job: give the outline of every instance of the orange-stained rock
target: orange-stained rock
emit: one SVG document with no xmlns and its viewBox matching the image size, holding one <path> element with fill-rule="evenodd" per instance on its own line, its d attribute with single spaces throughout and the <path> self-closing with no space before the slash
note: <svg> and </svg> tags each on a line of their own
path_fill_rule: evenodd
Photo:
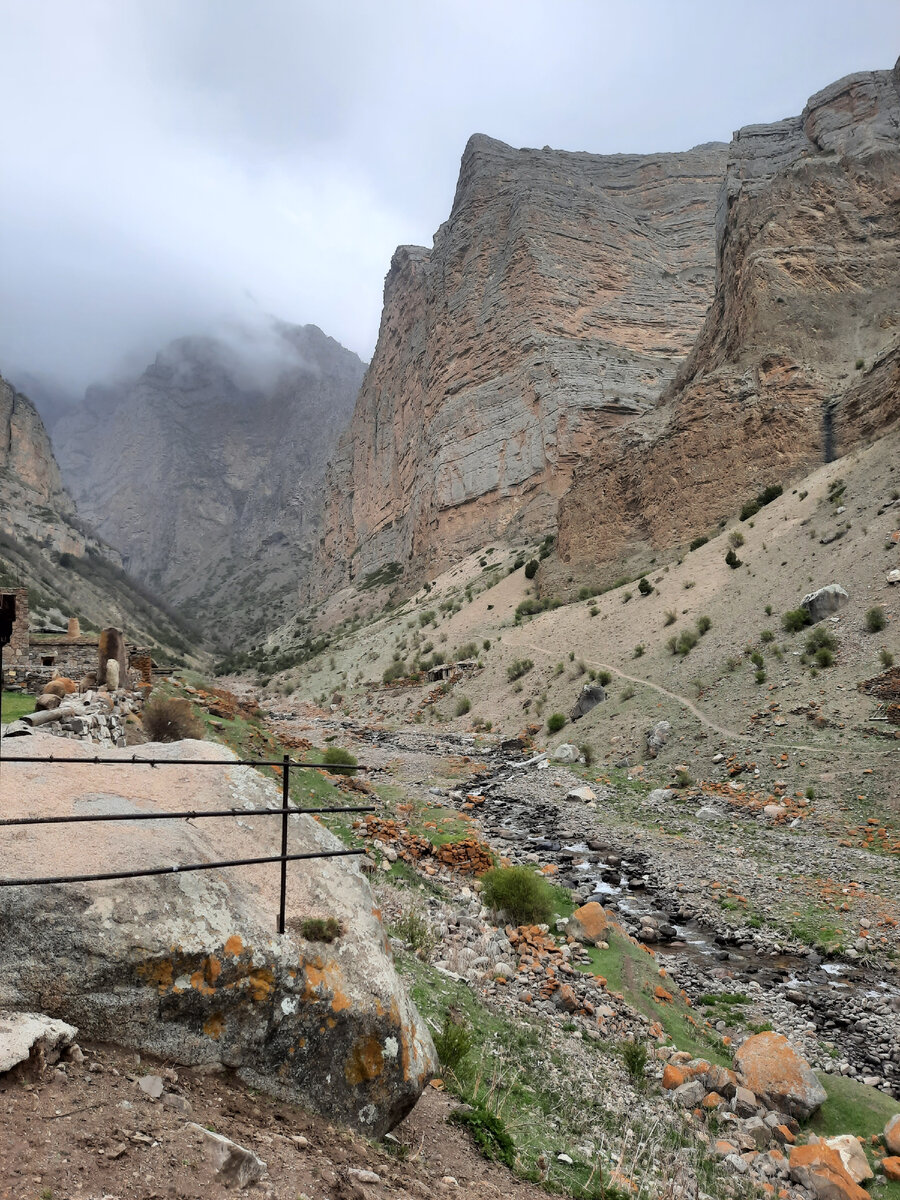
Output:
<svg viewBox="0 0 900 1200">
<path fill-rule="evenodd" d="M 837 1150 L 823 1143 L 809 1145 L 791 1147 L 789 1163 L 791 1178 L 814 1193 L 818 1200 L 868 1200 L 868 1193 L 855 1182 L 847 1171 Z"/>
<path fill-rule="evenodd" d="M 900 1156 L 891 1156 L 884 1159 L 882 1165 L 886 1176 L 889 1180 L 896 1181 L 900 1181 Z"/>
<path fill-rule="evenodd" d="M 56 695 L 62 698 L 77 691 L 79 686 L 72 679 L 65 677 L 56 677 L 43 687 L 43 694 Z"/>
<path fill-rule="evenodd" d="M 711 1110 L 714 1109 L 724 1102 L 723 1097 L 715 1091 L 707 1093 L 702 1102 L 703 1109 Z"/>
<path fill-rule="evenodd" d="M 766 1032 L 749 1037 L 736 1052 L 734 1062 L 739 1083 L 753 1092 L 770 1107 L 804 1120 L 817 1110 L 826 1099 L 827 1094 L 810 1066 L 782 1035 L 774 1032 Z"/>
<path fill-rule="evenodd" d="M 669 1062 L 664 1069 L 662 1077 L 662 1087 L 667 1090 L 673 1090 L 687 1081 L 687 1077 L 683 1071 Z"/>
<path fill-rule="evenodd" d="M 892 1156 L 900 1155 L 900 1114 L 895 1114 L 887 1123 L 884 1130 L 884 1139 L 886 1147 Z"/>
<path fill-rule="evenodd" d="M 824 1144 L 838 1151 L 840 1155 L 845 1168 L 855 1182 L 860 1184 L 873 1178 L 873 1173 L 869 1165 L 860 1139 L 850 1134 L 844 1134 L 822 1139 Z"/>
<path fill-rule="evenodd" d="M 732 1143 L 724 1139 L 720 1139 L 715 1142 L 714 1149 L 716 1155 L 720 1157 L 725 1157 L 731 1154 L 737 1153 L 737 1147 Z"/>
<path fill-rule="evenodd" d="M 588 944 L 595 944 L 607 940 L 610 921 L 605 909 L 597 902 L 591 901 L 576 910 L 570 919 L 566 931 L 579 941 Z"/>
</svg>

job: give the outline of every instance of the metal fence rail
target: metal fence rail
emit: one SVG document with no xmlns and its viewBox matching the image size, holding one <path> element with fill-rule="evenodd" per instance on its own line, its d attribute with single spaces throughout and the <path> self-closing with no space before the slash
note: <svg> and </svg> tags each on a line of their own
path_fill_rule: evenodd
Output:
<svg viewBox="0 0 900 1200">
<path fill-rule="evenodd" d="M 153 768 L 161 766 L 229 766 L 276 767 L 282 769 L 282 805 L 277 808 L 191 810 L 175 812 L 80 814 L 64 817 L 21 817 L 0 819 L 0 827 L 62 825 L 114 821 L 159 820 L 191 820 L 214 817 L 281 816 L 281 853 L 277 855 L 148 868 L 138 870 L 74 875 L 0 879 L 0 887 L 15 887 L 115 880 L 273 863 L 280 863 L 280 883 L 278 933 L 285 933 L 287 862 L 356 856 L 366 853 L 362 848 L 288 854 L 288 818 L 292 815 L 312 815 L 332 813 L 356 814 L 375 811 L 373 805 L 349 807 L 327 806 L 303 808 L 290 803 L 290 768 L 327 770 L 329 764 L 296 761 L 285 755 L 279 760 L 237 759 L 174 759 L 144 758 L 134 755 L 129 758 L 51 756 L 2 756 L 1 763 L 38 763 L 52 765 L 96 765 L 125 767 L 146 766 Z M 340 764 L 341 773 L 366 770 L 365 766 Z"/>
</svg>

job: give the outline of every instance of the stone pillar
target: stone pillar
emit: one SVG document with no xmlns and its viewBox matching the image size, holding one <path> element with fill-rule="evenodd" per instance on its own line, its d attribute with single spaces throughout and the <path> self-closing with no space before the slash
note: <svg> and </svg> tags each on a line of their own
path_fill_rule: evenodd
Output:
<svg viewBox="0 0 900 1200">
<path fill-rule="evenodd" d="M 80 637 L 80 623 L 78 617 L 70 617 L 68 620 L 68 637 L 74 639 Z"/>
<path fill-rule="evenodd" d="M 107 682 L 106 664 L 111 659 L 115 659 L 119 665 L 118 680 L 123 682 L 127 677 L 127 662 L 124 635 L 121 630 L 110 627 L 101 632 L 98 645 L 98 684 L 103 685 Z"/>
</svg>

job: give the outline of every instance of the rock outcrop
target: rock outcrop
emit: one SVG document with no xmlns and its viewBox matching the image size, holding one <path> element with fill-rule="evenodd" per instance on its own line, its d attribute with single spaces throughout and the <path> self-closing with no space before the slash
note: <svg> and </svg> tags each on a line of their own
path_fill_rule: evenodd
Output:
<svg viewBox="0 0 900 1200">
<path fill-rule="evenodd" d="M 900 272 L 900 69 L 852 74 L 812 96 L 800 117 L 739 130 L 732 141 L 717 217 L 717 282 L 715 300 L 695 347 L 655 412 L 601 443 L 591 461 L 582 466 L 560 507 L 558 583 L 575 576 L 603 582 L 730 517 L 767 484 L 786 481 L 886 430 L 897 421 L 900 348 L 895 286 Z"/>
<path fill-rule="evenodd" d="M 65 480 L 82 515 L 121 553 L 128 570 L 228 644 L 239 628 L 244 646 L 249 636 L 292 612 L 316 540 L 325 464 L 352 411 L 365 366 L 358 357 L 315 327 L 274 323 L 261 342 L 196 337 L 180 339 L 164 349 L 138 379 L 116 386 L 89 388 L 83 403 L 70 406 L 52 427 L 53 442 Z"/>
<path fill-rule="evenodd" d="M 387 939 L 367 883 L 353 859 L 333 858 L 288 864 L 287 934 L 276 935 L 279 864 L 180 873 L 146 879 L 0 889 L 0 1008 L 35 1010 L 72 1023 L 88 1038 L 115 1042 L 186 1064 L 224 1063 L 249 1082 L 378 1136 L 410 1110 L 435 1065 L 432 1041 L 394 971 Z M 186 767 L 181 759 L 232 757 L 221 745 L 192 741 L 142 747 L 137 755 L 172 760 L 172 765 L 118 770 L 90 764 L 49 771 L 44 764 L 6 764 L 0 803 L 5 816 L 272 808 L 281 804 L 276 786 L 249 767 Z M 0 877 L 80 874 L 273 855 L 280 852 L 280 819 L 248 815 L 190 822 L 105 822 L 92 825 L 44 827 L 29 853 L 9 837 L 0 844 Z M 289 853 L 341 850 L 341 842 L 310 817 L 295 814 L 290 821 Z M 343 930 L 333 943 L 307 940 L 305 918 L 332 918 Z M 35 757 L 55 748 L 38 735 L 16 744 Z M 72 742 L 71 754 L 87 758 L 91 752 Z"/>
<path fill-rule="evenodd" d="M 126 627 L 130 637 L 143 644 L 161 646 L 171 653 L 189 648 L 171 615 L 163 611 L 154 598 L 137 588 L 122 570 L 121 557 L 78 518 L 73 502 L 65 487 L 42 419 L 31 401 L 0 376 L 0 587 L 23 585 L 32 589 L 31 615 L 37 626 L 45 622 L 65 625 L 66 618 L 80 614 L 93 623 Z"/>
<path fill-rule="evenodd" d="M 773 1109 L 788 1113 L 800 1120 L 807 1120 L 827 1099 L 826 1091 L 809 1065 L 783 1035 L 773 1032 L 764 1032 L 750 1037 L 735 1052 L 734 1064 L 739 1082 Z"/>
<path fill-rule="evenodd" d="M 605 156 L 534 149 L 519 150 L 477 134 L 466 146 L 451 215 L 435 236 L 432 250 L 404 245 L 396 251 L 386 280 L 380 337 L 351 421 L 328 472 L 322 536 L 314 574 L 314 595 L 319 598 L 354 580 L 360 584 L 391 563 L 413 582 L 494 538 L 550 531 L 574 469 L 612 430 L 650 409 L 695 340 L 713 295 L 715 202 L 725 165 L 726 146 L 712 143 L 683 153 Z"/>
</svg>

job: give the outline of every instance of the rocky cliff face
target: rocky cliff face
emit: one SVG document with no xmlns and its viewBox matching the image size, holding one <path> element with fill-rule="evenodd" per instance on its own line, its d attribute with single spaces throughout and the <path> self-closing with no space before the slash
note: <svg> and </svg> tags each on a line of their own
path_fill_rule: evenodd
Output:
<svg viewBox="0 0 900 1200">
<path fill-rule="evenodd" d="M 350 414 L 365 369 L 359 358 L 314 327 L 276 324 L 262 343 L 186 337 L 168 346 L 137 380 L 115 387 L 94 388 L 53 426 L 53 439 L 65 480 L 82 515 L 121 552 L 130 571 L 226 641 L 239 640 L 278 620 L 282 608 L 293 602 L 317 535 L 324 464 Z"/>
<path fill-rule="evenodd" d="M 586 577 L 602 583 L 629 566 L 641 569 L 656 551 L 682 543 L 735 513 L 742 503 L 770 483 L 786 482 L 821 461 L 885 431 L 900 415 L 898 383 L 900 240 L 900 69 L 851 75 L 812 96 L 800 117 L 740 130 L 732 140 L 717 217 L 717 281 L 715 301 L 693 351 L 656 411 L 606 441 L 577 472 L 571 490 L 560 505 L 557 585 Z"/>
<path fill-rule="evenodd" d="M 714 143 L 679 154 L 601 156 L 545 150 L 516 150 L 481 135 L 467 143 L 450 219 L 436 233 L 433 249 L 400 247 L 388 272 L 379 340 L 351 422 L 328 472 L 322 537 L 313 587 L 318 597 L 395 561 L 419 579 L 478 545 L 509 534 L 549 531 L 576 464 L 617 427 L 648 411 L 692 346 L 714 291 L 714 207 L 725 164 L 726 146 Z"/>
<path fill-rule="evenodd" d="M 27 586 L 33 627 L 47 622 L 64 627 L 67 616 L 80 616 L 86 629 L 112 625 L 125 629 L 129 637 L 141 643 L 159 647 L 170 654 L 188 652 L 192 647 L 192 634 L 122 571 L 121 557 L 77 517 L 74 504 L 62 484 L 60 471 L 41 417 L 29 399 L 0 376 L 0 587 Z"/>
</svg>

